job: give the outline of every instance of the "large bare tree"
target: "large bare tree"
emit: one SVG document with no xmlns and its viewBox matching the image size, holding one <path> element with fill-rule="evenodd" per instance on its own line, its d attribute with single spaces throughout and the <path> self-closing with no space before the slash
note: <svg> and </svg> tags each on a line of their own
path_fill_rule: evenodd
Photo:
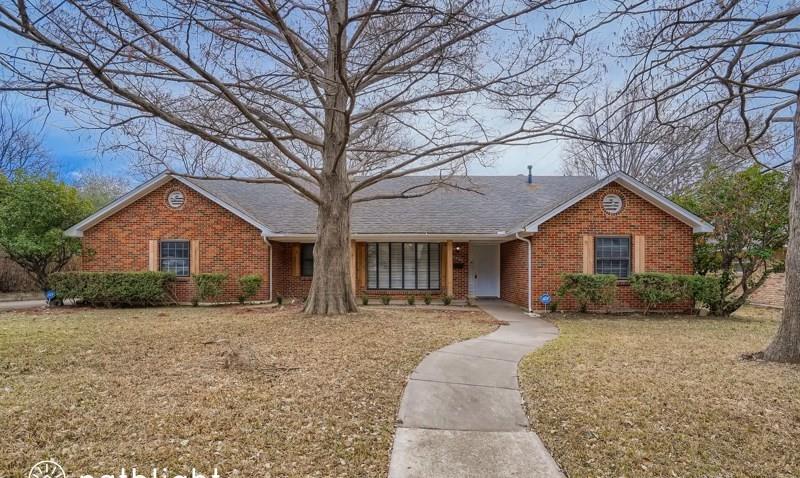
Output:
<svg viewBox="0 0 800 478">
<path fill-rule="evenodd" d="M 439 177 L 426 187 L 394 194 L 403 197 L 423 194 L 449 178 L 468 161 L 484 156 L 493 145 L 531 143 L 553 135 L 571 135 L 568 127 L 580 106 L 579 95 L 591 67 L 580 25 L 566 22 L 580 13 L 571 11 L 581 0 L 521 0 L 517 1 L 291 0 L 166 0 L 155 2 L 140 0 L 0 0 L 0 27 L 16 39 L 0 56 L 8 80 L 1 87 L 45 100 L 79 120 L 86 128 L 114 129 L 151 158 L 170 158 L 169 146 L 200 141 L 204 149 L 198 175 L 220 177 L 214 158 L 231 155 L 255 165 L 261 173 L 249 181 L 281 181 L 318 206 L 314 275 L 306 307 L 308 313 L 342 313 L 356 310 L 349 270 L 350 211 L 353 203 L 377 198 L 369 189 L 380 181 L 428 171 Z"/>
<path fill-rule="evenodd" d="M 653 106 L 645 92 L 635 88 L 623 92 L 620 96 L 606 88 L 584 105 L 586 116 L 579 121 L 576 127 L 580 135 L 568 141 L 566 146 L 563 169 L 567 175 L 589 175 L 601 178 L 618 171 L 623 171 L 662 193 L 670 195 L 681 193 L 694 184 L 712 167 L 723 170 L 735 169 L 750 162 L 738 155 L 730 154 L 719 140 L 713 129 L 708 127 L 706 117 L 702 116 L 677 124 L 663 124 L 657 116 L 657 108 Z M 661 116 L 671 117 L 684 106 L 682 102 L 669 108 L 662 106 Z M 769 145 L 766 141 L 759 149 L 765 156 L 769 153 Z"/>
<path fill-rule="evenodd" d="M 770 135 L 778 145 L 777 151 L 784 154 L 784 164 L 791 164 L 790 228 L 786 265 L 786 295 L 781 324 L 775 337 L 762 355 L 768 360 L 800 363 L 800 6 L 795 2 L 760 0 L 728 0 L 718 1 L 672 0 L 666 1 L 644 0 L 619 3 L 619 8 L 608 16 L 609 21 L 623 18 L 630 28 L 625 37 L 628 50 L 635 63 L 626 86 L 647 91 L 651 102 L 656 107 L 658 120 L 665 124 L 676 124 L 702 116 L 708 117 L 708 124 L 716 129 L 720 140 L 731 153 L 771 169 L 776 165 L 764 160 L 757 146 Z M 686 106 L 668 116 L 662 106 L 681 101 Z"/>
<path fill-rule="evenodd" d="M 22 113 L 23 109 L 21 105 L 15 103 L 9 94 L 0 94 L 0 174 L 12 178 L 18 173 L 37 176 L 45 175 L 52 171 L 52 159 L 42 144 L 41 139 L 36 133 L 34 126 L 35 120 L 35 115 L 26 115 Z"/>
</svg>

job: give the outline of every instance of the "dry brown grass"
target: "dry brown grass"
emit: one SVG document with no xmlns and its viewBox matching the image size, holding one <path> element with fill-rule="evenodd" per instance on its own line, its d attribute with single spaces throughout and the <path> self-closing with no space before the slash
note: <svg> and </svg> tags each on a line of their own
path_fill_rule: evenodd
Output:
<svg viewBox="0 0 800 478">
<path fill-rule="evenodd" d="M 522 361 L 520 374 L 531 422 L 561 466 L 573 477 L 800 477 L 800 453 L 796 452 L 800 437 L 800 367 L 739 360 L 740 353 L 762 350 L 776 329 L 776 312 L 751 309 L 738 318 L 718 319 L 683 317 L 619 317 L 579 315 L 555 316 L 562 336 Z"/>
<path fill-rule="evenodd" d="M 0 314 L 0 476 L 21 476 L 39 459 L 54 458 L 66 467 L 68 475 L 118 473 L 120 467 L 167 467 L 171 473 L 187 472 L 192 467 L 209 473 L 216 466 L 222 476 L 348 476 L 385 476 L 397 408 L 406 377 L 425 354 L 447 344 L 486 333 L 496 326 L 483 312 L 372 310 L 346 317 L 307 318 L 294 309 L 278 311 L 238 308 L 41 311 Z"/>
</svg>

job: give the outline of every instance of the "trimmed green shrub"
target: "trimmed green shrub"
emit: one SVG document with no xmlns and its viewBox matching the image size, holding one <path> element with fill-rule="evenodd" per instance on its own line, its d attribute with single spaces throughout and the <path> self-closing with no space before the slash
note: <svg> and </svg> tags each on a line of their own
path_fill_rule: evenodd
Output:
<svg viewBox="0 0 800 478">
<path fill-rule="evenodd" d="M 275 301 L 277 304 L 278 305 L 282 305 L 283 301 L 283 297 L 279 294 L 278 294 L 276 295 L 275 296 Z"/>
<path fill-rule="evenodd" d="M 681 276 L 684 283 L 684 288 L 686 296 L 692 300 L 695 307 L 699 304 L 700 306 L 708 308 L 713 315 L 720 315 L 725 303 L 723 299 L 722 286 L 719 278 L 715 276 L 705 275 L 688 275 Z"/>
<path fill-rule="evenodd" d="M 553 312 L 554 313 L 558 311 L 558 307 L 559 305 L 558 301 L 552 300 L 549 305 L 548 303 L 548 308 L 549 312 Z"/>
<path fill-rule="evenodd" d="M 453 298 L 449 295 L 445 295 L 442 299 L 445 306 L 449 306 L 451 303 Z"/>
<path fill-rule="evenodd" d="M 426 305 L 430 305 L 432 302 L 433 297 L 432 296 L 430 293 L 426 293 L 423 297 L 423 300 Z"/>
<path fill-rule="evenodd" d="M 369 304 L 369 297 L 365 295 L 364 294 L 361 298 L 362 305 L 366 306 L 367 305 Z"/>
<path fill-rule="evenodd" d="M 260 274 L 252 274 L 248 275 L 239 276 L 238 282 L 242 293 L 240 302 L 244 302 L 253 298 L 258 292 L 262 285 L 263 280 Z"/>
<path fill-rule="evenodd" d="M 654 306 L 669 304 L 681 300 L 691 300 L 694 307 L 700 306 L 709 308 L 713 313 L 723 306 L 720 280 L 716 277 L 711 276 L 652 273 L 632 274 L 631 279 L 632 291 L 646 304 L 645 314 Z"/>
<path fill-rule="evenodd" d="M 222 294 L 222 285 L 229 275 L 222 273 L 204 273 L 191 275 L 196 287 L 196 296 L 199 301 L 206 301 L 214 299 Z"/>
<path fill-rule="evenodd" d="M 646 316 L 652 308 L 656 306 L 670 304 L 682 299 L 687 298 L 686 287 L 686 281 L 679 275 L 663 273 L 637 273 L 630 276 L 630 283 L 633 293 L 640 298 L 645 305 L 644 312 Z"/>
<path fill-rule="evenodd" d="M 61 272 L 50 275 L 50 285 L 60 300 L 70 299 L 81 302 L 87 305 L 112 307 L 119 306 L 152 306 L 175 302 L 169 287 L 175 279 L 175 274 L 163 272 Z"/>
<path fill-rule="evenodd" d="M 561 278 L 562 282 L 560 287 L 557 292 L 559 297 L 572 296 L 577 302 L 581 312 L 586 312 L 588 304 L 601 305 L 609 305 L 615 300 L 617 276 L 608 274 L 584 274 L 574 273 L 572 274 L 563 274 Z"/>
<path fill-rule="evenodd" d="M 382 296 L 381 299 L 382 304 L 385 305 L 389 305 L 391 299 L 390 296 Z"/>
<path fill-rule="evenodd" d="M 415 303 L 416 299 L 414 295 L 409 295 L 407 298 L 407 303 L 410 305 L 415 305 Z"/>
</svg>

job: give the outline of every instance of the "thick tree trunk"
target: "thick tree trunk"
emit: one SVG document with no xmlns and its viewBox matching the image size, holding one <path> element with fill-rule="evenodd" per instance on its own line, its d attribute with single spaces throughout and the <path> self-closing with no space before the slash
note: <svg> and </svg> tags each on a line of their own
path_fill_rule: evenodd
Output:
<svg viewBox="0 0 800 478">
<path fill-rule="evenodd" d="M 352 288 L 350 264 L 350 215 L 351 205 L 346 196 L 349 191 L 349 183 L 331 178 L 321 188 L 320 195 L 322 201 L 318 210 L 317 240 L 314 249 L 314 272 L 310 292 L 305 307 L 305 312 L 311 314 L 342 314 L 358 311 Z"/>
<path fill-rule="evenodd" d="M 347 1 L 338 0 L 330 3 L 331 12 L 328 16 L 329 40 L 326 75 L 328 80 L 325 87 L 326 105 L 324 130 L 325 138 L 322 154 L 323 164 L 321 174 L 317 226 L 317 238 L 314 248 L 314 272 L 310 291 L 305 307 L 305 312 L 311 314 L 342 314 L 358 311 L 352 287 L 350 264 L 350 224 L 351 202 L 348 196 L 351 188 L 347 172 L 347 145 L 349 137 L 349 122 L 348 93 L 342 73 L 345 69 L 344 48 L 346 44 L 346 26 Z"/>
<path fill-rule="evenodd" d="M 784 306 L 781 324 L 772 342 L 764 352 L 765 360 L 780 362 L 800 363 L 800 256 L 800 200 L 800 96 L 799 94 L 794 115 L 794 144 L 791 180 L 791 196 L 789 210 L 790 231 L 787 249 L 785 278 L 786 282 Z"/>
</svg>

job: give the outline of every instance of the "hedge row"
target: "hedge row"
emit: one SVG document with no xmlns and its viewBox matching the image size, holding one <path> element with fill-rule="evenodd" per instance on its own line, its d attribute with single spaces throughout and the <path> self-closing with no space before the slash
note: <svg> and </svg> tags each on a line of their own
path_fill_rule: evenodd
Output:
<svg viewBox="0 0 800 478">
<path fill-rule="evenodd" d="M 711 276 L 689 275 L 658 273 L 641 273 L 632 275 L 630 281 L 633 292 L 645 303 L 645 314 L 654 307 L 671 304 L 679 301 L 690 300 L 695 306 L 699 305 L 715 311 L 721 298 L 721 286 L 718 278 Z"/>
<path fill-rule="evenodd" d="M 109 307 L 120 306 L 152 306 L 175 302 L 169 287 L 175 279 L 175 275 L 171 273 L 159 272 L 63 272 L 51 274 L 49 281 L 51 289 L 56 292 L 56 298 L 61 300 L 70 299 L 78 301 L 88 305 Z"/>
<path fill-rule="evenodd" d="M 712 276 L 686 275 L 659 273 L 637 273 L 630 277 L 631 290 L 645 305 L 645 315 L 653 308 L 683 301 L 690 301 L 696 306 L 706 307 L 714 311 L 719 305 L 721 298 L 721 288 L 719 280 Z M 615 300 L 617 285 L 617 277 L 613 275 L 591 274 L 563 274 L 562 284 L 557 293 L 561 297 L 571 296 L 577 301 L 581 311 L 586 311 L 588 305 L 609 305 Z"/>
<path fill-rule="evenodd" d="M 561 285 L 556 294 L 561 297 L 572 296 L 578 304 L 581 312 L 586 312 L 588 304 L 601 305 L 607 305 L 613 302 L 616 294 L 616 286 L 617 278 L 615 275 L 603 274 L 563 274 Z"/>
<path fill-rule="evenodd" d="M 87 305 L 111 307 L 120 306 L 153 306 L 176 302 L 170 288 L 176 276 L 172 273 L 156 272 L 61 272 L 50 275 L 50 288 L 56 292 L 56 300 L 75 300 Z M 224 282 L 228 279 L 228 274 L 212 273 L 192 275 L 197 294 L 193 302 L 213 300 L 222 295 Z M 242 303 L 253 298 L 258 292 L 264 280 L 259 274 L 243 275 L 238 279 L 241 293 L 238 299 Z"/>
</svg>

